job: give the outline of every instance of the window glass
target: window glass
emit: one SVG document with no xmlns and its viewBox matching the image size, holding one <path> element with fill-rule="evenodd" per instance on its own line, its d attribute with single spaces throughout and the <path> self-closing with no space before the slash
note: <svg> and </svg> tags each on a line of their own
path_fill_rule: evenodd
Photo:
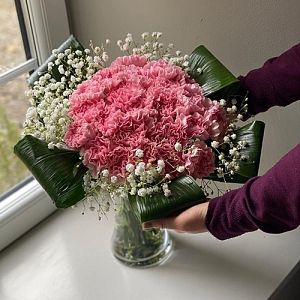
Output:
<svg viewBox="0 0 300 300">
<path fill-rule="evenodd" d="M 22 123 L 24 122 L 27 108 L 29 105 L 25 92 L 28 88 L 26 80 L 27 75 L 23 75 L 3 85 L 0 85 L 0 195 L 28 176 L 29 174 L 22 163 L 13 153 L 13 146 L 20 139 L 20 135 L 22 128 Z M 25 61 L 25 53 L 15 6 L 14 0 L 2 0 L 0 3 L 0 17 L 1 21 L 0 32 L 0 74 L 5 72 Z"/>
<path fill-rule="evenodd" d="M 0 31 L 0 54 L 1 52 L 0 61 L 0 74 L 18 65 L 26 60 L 25 55 L 17 14 L 15 5 L 14 0 L 0 0 L 0 18 L 1 22 Z"/>
<path fill-rule="evenodd" d="M 5 191 L 9 189 L 29 175 L 29 173 L 21 161 L 13 154 L 13 147 L 20 139 L 20 135 L 22 128 L 22 124 L 24 121 L 28 105 L 28 101 L 24 92 L 27 87 L 25 75 L 13 80 L 4 85 L 0 86 L 0 165 L 0 194 L 4 193 Z"/>
</svg>

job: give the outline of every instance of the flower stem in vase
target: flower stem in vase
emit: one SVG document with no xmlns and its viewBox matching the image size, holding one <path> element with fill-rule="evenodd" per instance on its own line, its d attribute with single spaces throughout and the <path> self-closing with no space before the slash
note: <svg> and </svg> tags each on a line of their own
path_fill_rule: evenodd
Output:
<svg viewBox="0 0 300 300">
<path fill-rule="evenodd" d="M 125 265 L 135 267 L 145 267 L 154 266 L 162 263 L 169 257 L 173 250 L 173 243 L 167 230 L 155 229 L 147 230 L 143 230 L 140 223 L 139 223 L 130 207 L 128 199 L 126 196 L 121 196 L 118 200 L 117 207 L 115 213 L 115 224 L 112 242 L 112 248 L 114 256 Z"/>
</svg>

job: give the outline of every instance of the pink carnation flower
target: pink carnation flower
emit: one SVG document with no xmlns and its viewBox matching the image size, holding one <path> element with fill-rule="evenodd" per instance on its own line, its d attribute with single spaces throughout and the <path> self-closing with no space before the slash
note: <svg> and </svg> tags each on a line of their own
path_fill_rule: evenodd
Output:
<svg viewBox="0 0 300 300">
<path fill-rule="evenodd" d="M 216 101 L 212 101 L 204 96 L 202 88 L 188 77 L 186 73 L 179 67 L 173 66 L 162 60 L 148 62 L 144 56 L 133 55 L 117 58 L 109 67 L 99 71 L 89 80 L 82 83 L 70 97 L 70 116 L 73 122 L 69 127 L 65 137 L 66 144 L 69 148 L 80 151 L 83 157 L 83 163 L 90 168 L 92 174 L 96 179 L 102 170 L 108 169 L 110 176 L 117 176 L 118 183 L 122 183 L 127 175 L 125 166 L 130 163 L 135 164 L 138 158 L 134 154 L 135 149 L 140 149 L 144 151 L 143 159 L 145 163 L 150 162 L 154 164 L 161 159 L 167 162 L 164 173 L 170 173 L 173 178 L 179 175 L 175 169 L 178 165 L 185 166 L 185 174 L 189 174 L 196 178 L 207 176 L 214 171 L 214 155 L 211 148 L 207 147 L 205 141 L 209 139 L 219 141 L 223 138 L 229 123 L 224 108 Z M 186 151 L 176 152 L 174 148 L 176 143 L 180 143 Z M 191 145 L 191 140 L 196 141 Z"/>
<path fill-rule="evenodd" d="M 201 178 L 206 177 L 214 171 L 214 153 L 213 153 L 211 148 L 210 148 L 202 141 L 198 141 L 185 153 L 183 154 L 183 158 L 185 162 L 185 167 L 188 171 L 189 173 L 193 175 L 194 178 Z"/>
</svg>

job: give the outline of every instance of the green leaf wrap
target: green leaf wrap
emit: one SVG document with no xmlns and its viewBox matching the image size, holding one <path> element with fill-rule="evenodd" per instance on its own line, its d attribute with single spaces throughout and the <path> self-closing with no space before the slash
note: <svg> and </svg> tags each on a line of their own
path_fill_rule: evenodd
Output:
<svg viewBox="0 0 300 300">
<path fill-rule="evenodd" d="M 202 45 L 194 50 L 190 56 L 190 67 L 192 71 L 190 77 L 194 79 L 203 89 L 205 95 L 213 100 L 227 99 L 228 97 L 232 95 L 238 90 L 240 86 L 240 82 L 215 56 Z M 202 71 L 200 74 L 198 70 L 199 67 Z"/>
<path fill-rule="evenodd" d="M 26 136 L 15 145 L 14 150 L 15 154 L 20 158 L 46 192 L 54 202 L 57 208 L 67 208 L 77 203 L 85 197 L 85 193 L 83 187 L 83 176 L 87 169 L 86 167 L 81 164 L 78 152 L 70 150 L 56 148 L 52 150 L 48 149 L 47 143 L 44 142 L 32 136 Z"/>
<path fill-rule="evenodd" d="M 137 218 L 141 223 L 144 222 L 172 215 L 180 212 L 194 205 L 204 202 L 206 198 L 202 190 L 195 181 L 192 177 L 187 175 L 188 176 L 182 176 L 175 179 L 169 184 L 169 188 L 173 194 L 171 196 L 167 197 L 162 194 L 155 194 L 151 196 L 147 195 L 143 197 L 136 195 L 129 195 L 129 201 L 134 212 Z"/>
</svg>

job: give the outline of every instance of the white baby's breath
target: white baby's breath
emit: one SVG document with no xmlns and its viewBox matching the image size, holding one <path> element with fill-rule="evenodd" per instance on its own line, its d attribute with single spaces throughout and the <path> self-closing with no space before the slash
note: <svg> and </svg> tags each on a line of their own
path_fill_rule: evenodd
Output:
<svg viewBox="0 0 300 300">
<path fill-rule="evenodd" d="M 175 150 L 179 152 L 180 151 L 182 150 L 182 145 L 181 144 L 177 142 L 174 147 L 175 147 Z"/>
<path fill-rule="evenodd" d="M 189 54 L 182 55 L 180 49 L 172 53 L 172 51 L 174 48 L 174 44 L 170 43 L 167 46 L 159 40 L 163 37 L 161 32 L 154 32 L 151 34 L 145 31 L 141 36 L 142 40 L 141 44 L 134 40 L 132 35 L 128 34 L 124 41 L 120 40 L 117 41 L 117 45 L 121 51 L 134 54 L 141 55 L 145 56 L 149 61 L 156 61 L 162 59 L 173 65 L 181 67 L 184 71 L 189 71 Z"/>
<path fill-rule="evenodd" d="M 144 154 L 143 151 L 144 150 L 138 149 L 137 149 L 135 153 L 136 156 L 140 158 L 142 158 Z"/>
<path fill-rule="evenodd" d="M 68 98 L 80 83 L 88 79 L 98 70 L 103 68 L 108 60 L 108 56 L 105 50 L 104 46 L 93 48 L 94 53 L 102 55 L 102 58 L 96 55 L 94 58 L 90 55 L 90 50 L 86 49 L 83 51 L 77 50 L 72 54 L 71 49 L 67 49 L 62 53 L 58 53 L 58 50 L 53 50 L 52 53 L 56 58 L 54 62 L 49 62 L 47 66 L 47 72 L 43 73 L 33 85 L 31 92 L 28 93 L 32 106 L 28 109 L 22 135 L 32 135 L 48 143 L 50 148 L 58 147 L 60 148 L 65 147 L 64 138 L 67 129 L 71 122 L 69 115 L 70 104 Z M 53 72 L 55 66 L 57 66 L 57 70 L 61 76 L 60 80 L 57 80 Z"/>
</svg>

